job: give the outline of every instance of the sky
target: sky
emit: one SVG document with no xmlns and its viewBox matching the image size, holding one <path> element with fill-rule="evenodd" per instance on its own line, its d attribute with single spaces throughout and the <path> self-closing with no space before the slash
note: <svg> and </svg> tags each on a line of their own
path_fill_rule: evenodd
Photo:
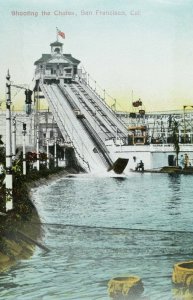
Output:
<svg viewBox="0 0 193 300">
<path fill-rule="evenodd" d="M 11 78 L 14 84 L 26 84 L 32 87 L 35 67 L 34 62 L 41 57 L 41 53 L 50 53 L 50 43 L 56 40 L 56 27 L 65 32 L 66 38 L 60 41 L 64 43 L 64 53 L 70 53 L 79 60 L 92 79 L 114 99 L 116 98 L 117 110 L 132 111 L 132 100 L 141 99 L 147 111 L 182 109 L 183 105 L 193 105 L 193 0 L 77 0 L 0 0 L 0 38 L 1 42 L 0 59 L 1 70 L 0 75 L 0 101 L 5 100 L 5 79 L 8 68 L 10 70 Z M 18 107 L 23 105 L 23 92 L 21 91 L 15 96 L 18 90 L 12 89 L 12 97 Z M 118 13 L 122 15 L 107 15 L 107 13 Z M 27 12 L 28 16 L 20 15 Z M 74 15 L 64 15 L 70 12 Z M 13 12 L 19 14 L 14 16 Z"/>
</svg>

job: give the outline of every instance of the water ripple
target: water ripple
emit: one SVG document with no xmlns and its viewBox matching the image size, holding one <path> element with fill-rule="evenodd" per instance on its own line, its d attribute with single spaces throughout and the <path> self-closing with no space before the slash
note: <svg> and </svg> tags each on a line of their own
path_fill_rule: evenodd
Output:
<svg viewBox="0 0 193 300">
<path fill-rule="evenodd" d="M 171 274 L 174 263 L 192 258 L 193 248 L 193 209 L 191 197 L 192 178 L 187 176 L 172 176 L 164 174 L 132 174 L 125 180 L 121 181 L 111 178 L 98 178 L 90 177 L 64 178 L 52 185 L 34 190 L 34 200 L 42 220 L 44 231 L 44 242 L 51 251 L 47 254 L 37 250 L 31 260 L 22 261 L 7 273 L 0 275 L 0 299 L 14 299 L 24 300 L 41 299 L 94 300 L 98 299 L 105 300 L 109 299 L 107 291 L 107 283 L 112 277 L 134 275 L 142 277 L 145 289 L 143 299 L 162 300 L 174 299 L 172 295 Z"/>
</svg>

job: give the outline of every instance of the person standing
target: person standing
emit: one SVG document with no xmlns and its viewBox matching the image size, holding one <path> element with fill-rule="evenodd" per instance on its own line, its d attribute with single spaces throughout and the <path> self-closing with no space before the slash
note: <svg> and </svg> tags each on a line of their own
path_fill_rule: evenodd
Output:
<svg viewBox="0 0 193 300">
<path fill-rule="evenodd" d="M 188 157 L 187 153 L 185 153 L 184 162 L 184 166 L 186 169 L 189 165 L 189 155 Z"/>
<path fill-rule="evenodd" d="M 181 154 L 179 164 L 182 169 L 184 168 L 184 156 L 182 155 Z"/>
</svg>

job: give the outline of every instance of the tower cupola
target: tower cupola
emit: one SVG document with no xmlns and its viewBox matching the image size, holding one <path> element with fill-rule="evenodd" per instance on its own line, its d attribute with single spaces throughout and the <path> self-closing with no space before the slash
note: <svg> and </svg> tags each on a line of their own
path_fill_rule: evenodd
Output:
<svg viewBox="0 0 193 300">
<path fill-rule="evenodd" d="M 59 54 L 63 54 L 63 43 L 57 41 L 55 42 L 54 42 L 50 44 L 51 48 L 51 54 L 54 55 Z"/>
</svg>

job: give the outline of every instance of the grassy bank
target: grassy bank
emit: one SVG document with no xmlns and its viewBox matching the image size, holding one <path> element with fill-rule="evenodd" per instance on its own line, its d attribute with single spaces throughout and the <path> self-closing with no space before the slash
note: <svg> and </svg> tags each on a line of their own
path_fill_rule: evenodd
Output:
<svg viewBox="0 0 193 300">
<path fill-rule="evenodd" d="M 9 211 L 4 215 L 0 214 L 0 272 L 6 271 L 8 269 L 17 262 L 18 259 L 25 259 L 30 257 L 33 253 L 36 245 L 35 241 L 40 240 L 42 236 L 42 232 L 40 224 L 40 219 L 37 211 L 34 205 L 30 199 L 30 192 L 31 188 L 36 187 L 43 184 L 47 184 L 51 181 L 55 180 L 68 174 L 68 172 L 62 168 L 55 168 L 50 170 L 45 169 L 38 172 L 34 171 L 29 172 L 27 176 L 15 174 L 13 178 L 14 185 L 13 186 L 13 200 L 14 206 L 13 210 Z M 5 197 L 5 186 L 1 184 L 0 197 L 0 210 L 1 212 L 5 211 L 5 205 L 4 201 Z"/>
</svg>

